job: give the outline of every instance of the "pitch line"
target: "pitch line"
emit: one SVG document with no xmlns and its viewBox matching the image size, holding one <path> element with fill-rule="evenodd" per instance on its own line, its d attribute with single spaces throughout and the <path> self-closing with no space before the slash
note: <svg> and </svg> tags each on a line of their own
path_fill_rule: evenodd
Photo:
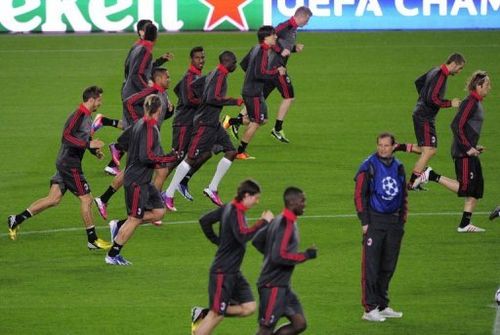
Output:
<svg viewBox="0 0 500 335">
<path fill-rule="evenodd" d="M 493 327 L 493 331 L 492 334 L 495 335 L 500 335 L 500 306 L 496 306 L 496 313 L 495 322 Z"/>
<path fill-rule="evenodd" d="M 21 231 L 19 235 L 53 234 L 52 233 L 66 232 L 79 231 L 84 227 L 71 227 L 69 228 L 64 228 L 44 230 L 28 231 Z M 300 216 L 299 220 L 318 219 L 347 218 L 354 218 L 358 216 L 355 214 L 333 214 L 331 215 L 308 215 Z M 436 212 L 434 213 L 412 213 L 408 216 L 455 216 L 462 215 L 462 212 Z M 188 220 L 186 221 L 165 221 L 163 225 L 176 225 L 193 224 L 198 223 L 198 220 Z M 109 229 L 107 225 L 103 226 L 96 226 L 96 229 L 100 230 L 103 229 Z M 485 215 L 490 214 L 487 212 L 476 212 L 475 215 Z M 1 233 L 0 237 L 8 236 L 8 233 Z M 248 220 L 256 220 L 259 218 L 248 218 Z M 152 227 L 152 225 L 145 225 L 144 227 Z"/>
</svg>

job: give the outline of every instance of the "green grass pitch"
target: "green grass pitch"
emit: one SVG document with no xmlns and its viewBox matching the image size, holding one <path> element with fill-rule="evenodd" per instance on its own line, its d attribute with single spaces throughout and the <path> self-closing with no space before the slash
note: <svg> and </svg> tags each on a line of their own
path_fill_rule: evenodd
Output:
<svg viewBox="0 0 500 335">
<path fill-rule="evenodd" d="M 489 223 L 487 213 L 500 202 L 499 161 L 500 83 L 500 31 L 464 31 L 424 32 L 299 33 L 298 40 L 306 45 L 303 53 L 292 56 L 289 66 L 297 97 L 284 126 L 291 143 L 285 146 L 269 136 L 280 99 L 276 91 L 269 100 L 270 122 L 259 131 L 248 151 L 258 159 L 235 163 L 221 184 L 220 194 L 227 201 L 233 196 L 238 182 L 249 176 L 260 182 L 263 188 L 261 203 L 247 215 L 254 219 L 267 207 L 277 214 L 282 208 L 281 194 L 286 186 L 297 185 L 306 191 L 308 207 L 300 222 L 302 250 L 314 243 L 319 247 L 319 258 L 296 267 L 292 283 L 303 304 L 309 324 L 306 334 L 492 334 L 496 313 L 493 296 L 500 283 L 500 220 Z M 203 236 L 196 219 L 214 207 L 200 194 L 213 174 L 218 158 L 213 159 L 192 179 L 191 188 L 196 198 L 193 204 L 176 197 L 177 213 L 167 213 L 163 227 L 142 226 L 122 251 L 134 264 L 129 267 L 112 267 L 104 264 L 104 252 L 88 252 L 77 200 L 69 193 L 58 207 L 47 211 L 23 223 L 17 242 L 8 240 L 4 218 L 25 209 L 34 200 L 47 194 L 65 118 L 80 102 L 82 89 L 95 83 L 106 90 L 100 112 L 115 118 L 121 117 L 120 91 L 124 58 L 135 36 L 114 34 L 76 35 L 0 35 L 0 149 L 0 216 L 4 222 L 0 239 L 0 334 L 189 334 L 191 306 L 207 304 L 208 271 L 215 249 Z M 448 81 L 448 97 L 463 97 L 466 78 L 477 68 L 490 72 L 493 89 L 484 102 L 486 112 L 481 141 L 487 149 L 481 158 L 486 182 L 485 197 L 479 202 L 472 222 L 488 230 L 482 235 L 457 234 L 455 229 L 461 215 L 463 201 L 436 184 L 429 185 L 430 191 L 409 194 L 410 213 L 398 266 L 390 288 L 392 307 L 405 312 L 404 318 L 374 325 L 361 320 L 360 287 L 361 228 L 353 210 L 353 177 L 361 161 L 375 149 L 375 136 L 382 131 L 392 131 L 400 142 L 415 142 L 411 115 L 417 95 L 412 81 L 425 71 L 445 60 L 455 50 L 463 53 L 468 61 L 464 72 Z M 206 71 L 213 69 L 220 51 L 231 49 L 241 58 L 256 41 L 255 33 L 161 34 L 154 55 L 168 50 L 175 53 L 175 60 L 167 64 L 175 85 L 187 67 L 190 47 L 204 45 L 207 57 Z M 450 123 L 455 111 L 447 108 L 438 115 L 439 152 L 430 165 L 444 175 L 455 177 L 449 152 L 451 139 Z M 83 167 L 94 195 L 100 194 L 112 180 L 102 170 L 106 163 L 86 154 Z M 257 328 L 256 315 L 243 319 L 227 318 L 215 334 L 254 334 Z M 241 270 L 252 284 L 256 282 L 262 259 L 250 245 Z M 110 202 L 110 218 L 123 218 L 125 213 L 122 190 Z M 244 73 L 240 69 L 229 77 L 230 94 L 238 97 Z M 108 144 L 120 133 L 116 129 L 106 128 L 96 134 Z M 99 235 L 108 239 L 107 223 L 95 215 Z M 398 153 L 409 173 L 417 156 Z M 163 126 L 162 142 L 168 148 L 171 140 L 170 121 Z M 223 112 L 235 115 L 239 109 L 230 106 Z"/>
</svg>

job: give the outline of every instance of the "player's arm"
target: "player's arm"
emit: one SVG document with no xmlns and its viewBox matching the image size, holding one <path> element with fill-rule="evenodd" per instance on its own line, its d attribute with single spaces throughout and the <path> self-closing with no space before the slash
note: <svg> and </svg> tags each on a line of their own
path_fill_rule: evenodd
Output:
<svg viewBox="0 0 500 335">
<path fill-rule="evenodd" d="M 191 107 L 195 107 L 199 105 L 201 103 L 201 99 L 196 95 L 193 85 L 194 81 L 194 77 L 192 73 L 188 73 L 188 74 L 184 83 L 183 87 L 184 93 L 183 91 L 183 96 L 187 98 L 185 102 L 185 105 L 187 105 Z"/>
<path fill-rule="evenodd" d="M 451 107 L 452 103 L 451 100 L 445 99 L 441 99 L 440 94 L 440 92 L 446 80 L 446 76 L 445 75 L 441 70 L 436 77 L 431 81 L 429 87 L 430 95 L 427 95 L 430 97 L 430 101 L 427 101 L 441 108 L 446 108 Z"/>
<path fill-rule="evenodd" d="M 400 211 L 400 222 L 402 223 L 406 223 L 407 219 L 408 209 L 408 191 L 406 185 L 406 177 L 405 170 L 403 165 L 400 165 L 400 167 L 398 173 L 402 182 L 403 197 L 401 206 Z"/>
<path fill-rule="evenodd" d="M 252 241 L 253 246 L 261 253 L 263 254 L 265 253 L 266 239 L 268 230 L 270 225 L 266 225 L 266 226 L 257 232 Z"/>
<path fill-rule="evenodd" d="M 139 156 L 139 160 L 144 163 L 150 165 L 155 166 L 159 164 L 166 163 L 171 163 L 177 161 L 177 156 L 173 155 L 158 155 L 155 153 L 155 149 L 159 144 L 158 132 L 154 126 L 150 124 L 146 124 L 146 131 L 141 134 L 140 143 Z"/>
<path fill-rule="evenodd" d="M 150 51 L 144 48 L 143 48 L 132 66 L 132 73 L 129 74 L 133 83 L 135 87 L 139 87 L 143 89 L 148 88 L 148 81 L 150 77 L 150 74 L 146 72 L 151 62 L 152 58 Z"/>
<path fill-rule="evenodd" d="M 224 96 L 222 94 L 222 88 L 225 84 L 225 78 L 223 74 L 219 73 L 213 80 L 211 83 L 208 83 L 209 87 L 208 86 L 207 98 L 206 103 L 210 105 L 217 106 L 237 105 L 239 106 L 243 104 L 243 99 L 239 98 L 235 98 Z"/>
<path fill-rule="evenodd" d="M 172 53 L 168 52 L 166 52 L 154 61 L 153 66 L 153 68 L 162 66 L 165 63 L 169 61 L 172 61 L 174 56 Z"/>
<path fill-rule="evenodd" d="M 63 134 L 63 141 L 66 145 L 77 148 L 84 149 L 88 148 L 90 143 L 89 139 L 86 139 L 78 137 L 78 131 L 82 124 L 84 117 L 84 113 L 78 109 L 70 118 L 67 122 L 64 129 Z"/>
<path fill-rule="evenodd" d="M 369 172 L 367 168 L 366 163 L 364 163 L 356 175 L 355 179 L 354 202 L 357 214 L 361 222 L 362 226 L 366 226 L 370 223 L 368 210 L 369 208 Z"/>
<path fill-rule="evenodd" d="M 262 80 L 270 80 L 278 75 L 278 73 L 279 73 L 277 68 L 268 69 L 268 56 L 266 51 L 261 48 L 260 49 L 256 56 L 254 60 L 255 61 L 254 74 L 257 79 Z"/>
<path fill-rule="evenodd" d="M 250 227 L 247 224 L 243 214 L 239 213 L 235 210 L 232 214 L 231 220 L 236 224 L 231 225 L 234 236 L 239 243 L 243 244 L 252 239 L 257 232 L 261 229 L 265 227 L 269 222 L 269 217 L 265 214 L 270 211 L 265 211 L 260 219 L 258 220 Z"/>
<path fill-rule="evenodd" d="M 244 56 L 245 57 L 241 60 L 240 65 L 240 66 L 244 72 L 246 72 L 249 64 L 251 52 L 252 52 L 253 48 Z"/>
<path fill-rule="evenodd" d="M 145 99 L 151 92 L 152 90 L 148 88 L 130 96 L 123 102 L 125 108 L 127 112 L 132 119 L 134 123 L 138 120 L 144 116 L 144 111 L 143 107 Z"/>
<path fill-rule="evenodd" d="M 294 232 L 294 226 L 293 222 L 289 221 L 284 217 L 278 226 L 275 237 L 272 242 L 271 253 L 271 258 L 272 262 L 283 265 L 292 265 L 297 264 L 316 257 L 316 252 L 312 248 L 308 249 L 304 252 L 290 252 L 289 249 L 290 242 Z"/>
<path fill-rule="evenodd" d="M 474 113 L 477 106 L 473 99 L 469 99 L 467 102 L 461 105 L 457 114 L 452 123 L 451 129 L 457 141 L 463 152 L 467 152 L 471 156 L 479 154 L 473 150 L 474 146 L 468 136 L 467 130 L 466 128 L 468 121 Z"/>
<path fill-rule="evenodd" d="M 199 219 L 199 222 L 202 230 L 207 239 L 216 245 L 219 245 L 221 239 L 215 233 L 213 227 L 214 224 L 220 221 L 225 207 L 220 207 L 206 214 Z"/>
</svg>

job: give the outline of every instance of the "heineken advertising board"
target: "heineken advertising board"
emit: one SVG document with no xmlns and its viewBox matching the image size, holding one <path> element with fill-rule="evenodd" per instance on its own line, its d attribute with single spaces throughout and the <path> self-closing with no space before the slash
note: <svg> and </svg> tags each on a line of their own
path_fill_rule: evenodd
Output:
<svg viewBox="0 0 500 335">
<path fill-rule="evenodd" d="M 500 0 L 0 0 L 0 32 L 80 32 L 133 31 L 135 23 L 142 18 L 152 19 L 162 31 L 202 31 L 255 30 L 263 24 L 275 25 L 289 18 L 297 7 L 305 5 L 311 9 L 314 15 L 306 29 L 315 30 L 398 29 L 490 29 L 500 28 Z"/>
</svg>

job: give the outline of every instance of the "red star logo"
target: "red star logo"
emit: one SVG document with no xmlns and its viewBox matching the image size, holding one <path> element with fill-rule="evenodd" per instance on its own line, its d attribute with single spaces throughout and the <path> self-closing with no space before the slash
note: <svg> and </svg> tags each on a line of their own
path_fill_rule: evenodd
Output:
<svg viewBox="0 0 500 335">
<path fill-rule="evenodd" d="M 209 31 L 220 25 L 222 23 L 227 20 L 239 29 L 243 31 L 248 30 L 248 25 L 242 8 L 254 0 L 198 0 L 209 8 L 209 14 L 205 23 L 204 30 Z"/>
</svg>

